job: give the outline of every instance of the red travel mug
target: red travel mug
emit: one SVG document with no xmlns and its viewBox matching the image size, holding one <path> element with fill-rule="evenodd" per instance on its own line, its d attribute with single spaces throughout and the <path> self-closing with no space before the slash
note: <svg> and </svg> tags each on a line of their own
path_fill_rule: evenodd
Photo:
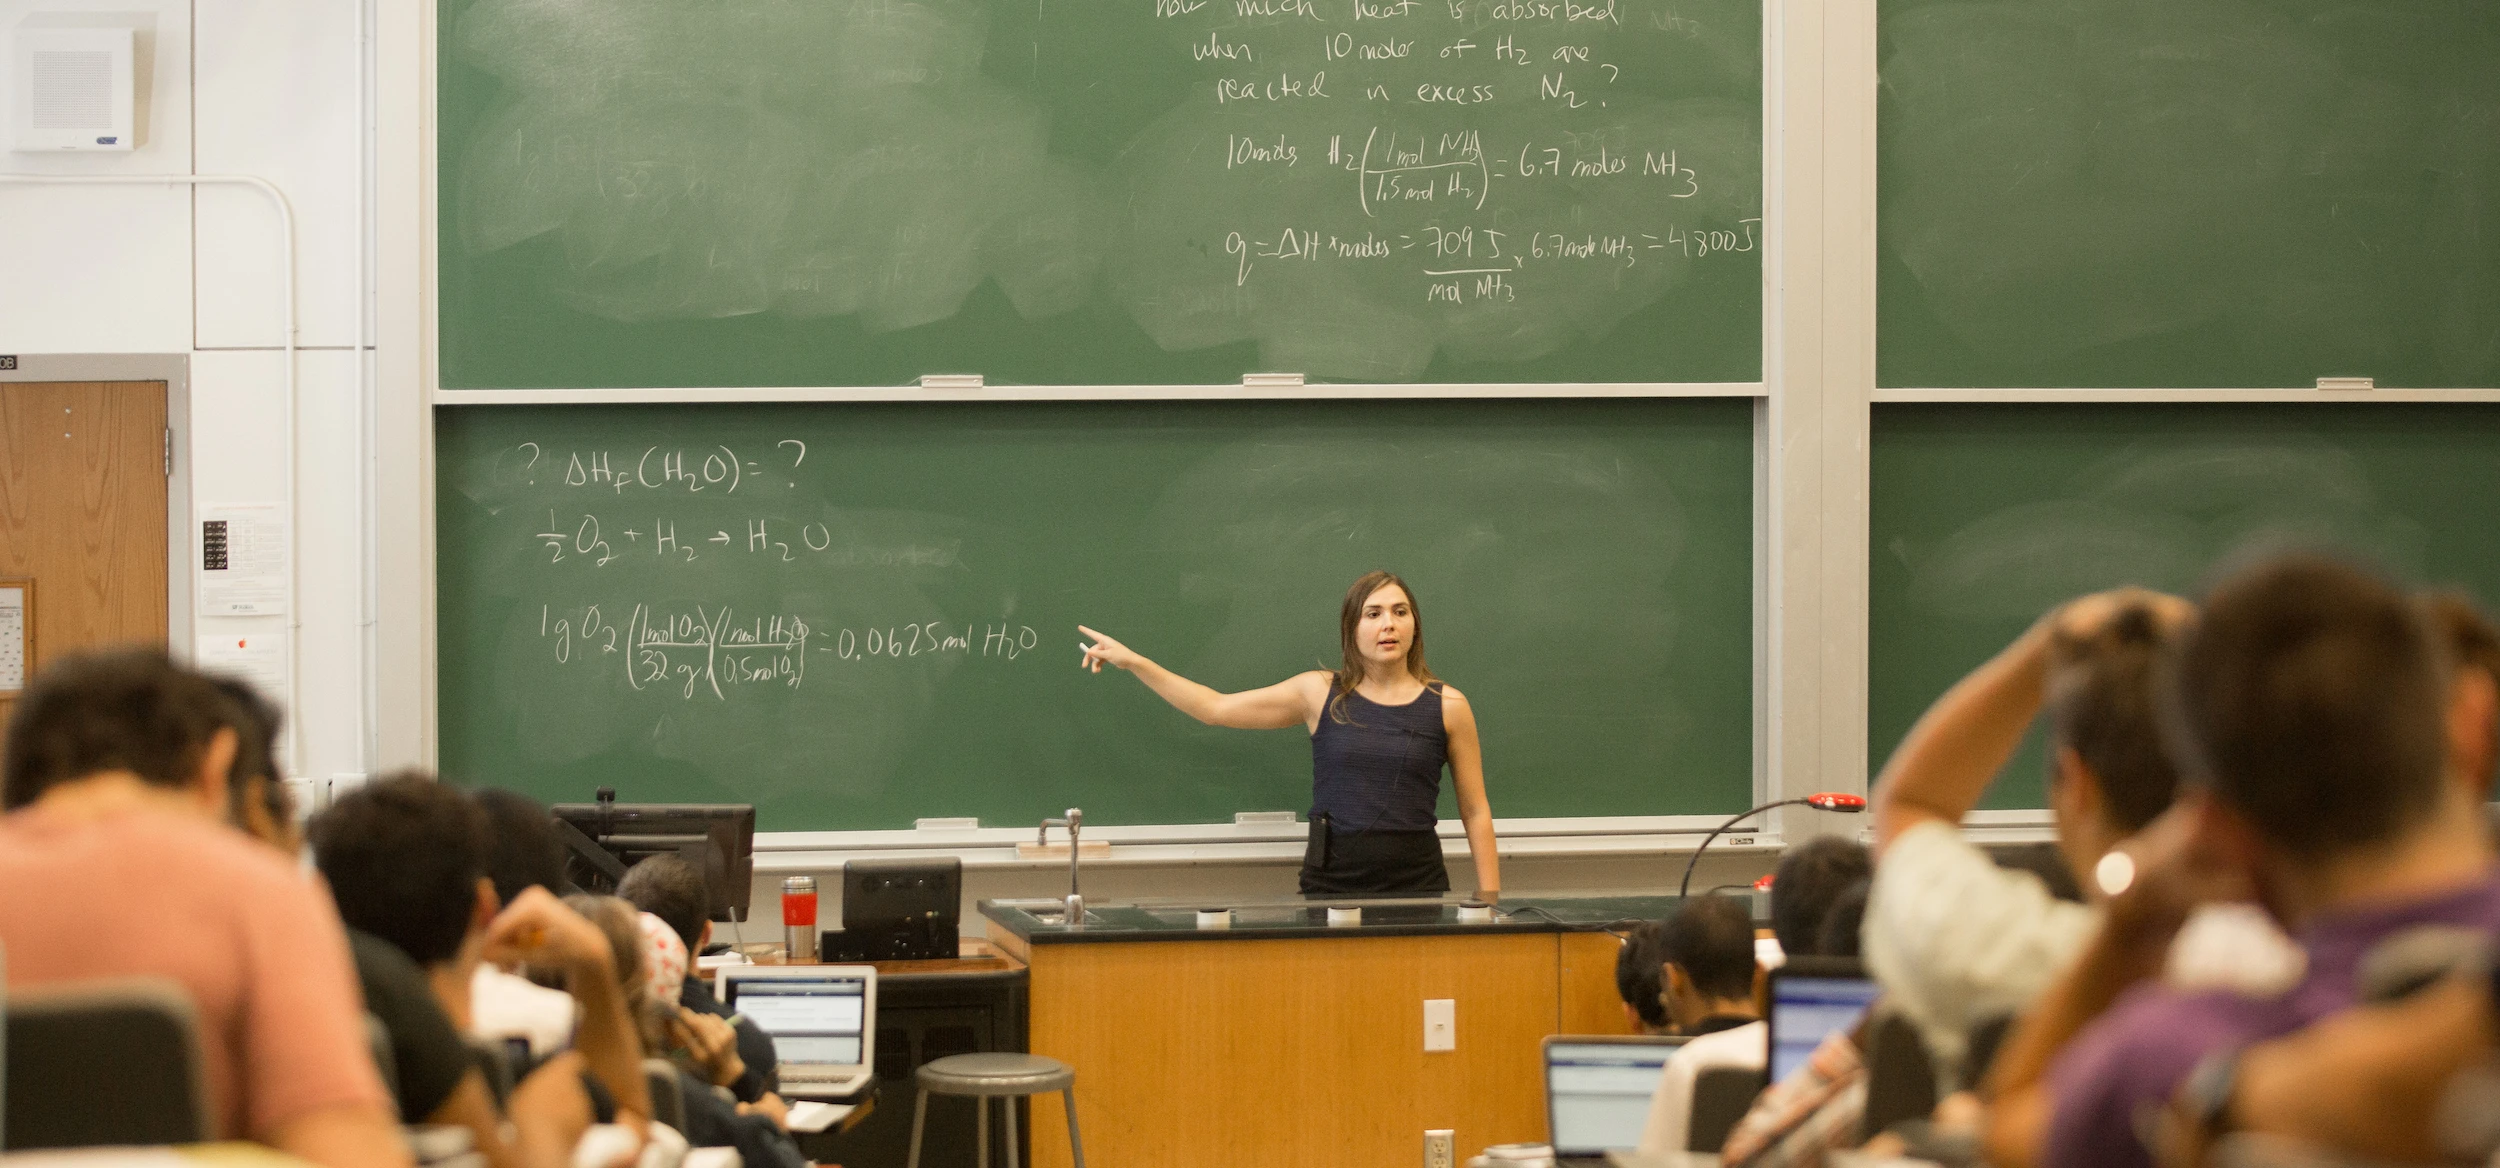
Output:
<svg viewBox="0 0 2500 1168">
<path fill-rule="evenodd" d="M 792 962 L 814 962 L 817 957 L 817 893 L 814 877 L 801 875 L 785 877 L 782 900 L 782 911 L 786 936 L 786 960 Z"/>
</svg>

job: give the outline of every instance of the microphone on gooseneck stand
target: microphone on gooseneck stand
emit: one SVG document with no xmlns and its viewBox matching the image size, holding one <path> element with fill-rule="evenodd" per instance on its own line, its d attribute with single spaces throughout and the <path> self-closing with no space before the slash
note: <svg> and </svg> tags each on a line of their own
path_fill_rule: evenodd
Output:
<svg viewBox="0 0 2500 1168">
<path fill-rule="evenodd" d="M 1861 813 L 1867 809 L 1867 800 L 1859 795 L 1834 792 L 1823 792 L 1802 797 L 1780 800 L 1760 805 L 1735 816 L 1713 829 L 1696 848 L 1684 871 L 1678 894 L 1680 900 L 1688 898 L 1690 881 L 1695 867 L 1703 852 L 1718 836 L 1745 819 L 1769 810 L 1785 806 L 1806 806 L 1828 811 L 1847 813 Z"/>
</svg>

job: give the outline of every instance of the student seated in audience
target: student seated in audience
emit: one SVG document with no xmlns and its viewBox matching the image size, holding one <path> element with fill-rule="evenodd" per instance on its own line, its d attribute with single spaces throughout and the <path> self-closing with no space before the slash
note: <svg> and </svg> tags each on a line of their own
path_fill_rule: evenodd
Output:
<svg viewBox="0 0 2500 1168">
<path fill-rule="evenodd" d="M 1852 887 L 1870 879 L 1874 865 L 1869 849 L 1853 839 L 1835 835 L 1816 836 L 1786 850 L 1774 871 L 1770 900 L 1771 928 L 1784 956 L 1828 955 L 1822 946 L 1822 932 L 1832 912 Z"/>
<path fill-rule="evenodd" d="M 676 1002 L 690 959 L 672 929 L 618 897 L 577 895 L 566 898 L 566 903 L 597 926 L 611 947 L 617 973 L 648 1050 L 669 1050 L 668 1025 L 676 1019 Z M 805 1160 L 782 1126 L 787 1117 L 776 1096 L 754 1103 L 740 1103 L 726 1097 L 705 1077 L 689 1072 L 681 1061 L 676 1076 L 684 1113 L 683 1135 L 696 1147 L 734 1147 L 748 1168 L 804 1168 Z"/>
<path fill-rule="evenodd" d="M 2288 1163 L 2323 1163 L 2326 1155 L 2371 1164 L 2483 1163 L 2491 1157 L 2500 1132 L 2490 1120 L 2500 1109 L 2500 1008 L 2495 1008 L 2495 979 L 2486 968 L 2451 976 L 2395 1001 L 2343 1011 L 2295 1033 L 2207 1059 L 2164 1117 L 2161 1163 L 2182 1167 L 2211 1163 L 2219 1126 L 2306 1154 Z"/>
<path fill-rule="evenodd" d="M 619 1111 L 645 1121 L 650 1114 L 640 1049 L 603 935 L 543 890 L 525 891 L 508 907 L 500 904 L 486 875 L 487 820 L 468 795 L 416 772 L 384 777 L 340 799 L 310 825 L 316 864 L 330 884 L 342 916 L 361 937 L 357 955 L 369 1002 L 391 1033 L 404 1112 L 411 1121 L 469 1128 L 478 1149 L 495 1165 L 566 1165 L 595 1112 L 583 1075 L 593 1075 Z M 522 1075 L 507 1099 L 497 1100 L 476 1057 L 458 1036 L 468 1022 L 472 968 L 490 959 L 535 961 L 565 969 L 583 1019 L 575 1051 L 555 1052 Z M 515 1133 L 510 1142 L 501 1134 L 507 1117 Z"/>
<path fill-rule="evenodd" d="M 1722 1164 L 1750 1168 L 1809 1168 L 1823 1164 L 1825 1153 L 1854 1146 L 1866 1107 L 1865 1021 L 1855 1028 L 1830 1034 L 1789 1077 L 1769 1085 L 1731 1131 L 1720 1153 Z M 1815 949 L 1818 956 L 1853 957 L 1860 955 L 1860 935 L 1871 879 L 1859 879 L 1836 898 L 1819 931 Z"/>
<path fill-rule="evenodd" d="M 1751 914 L 1748 899 L 1714 893 L 1684 902 L 1666 922 L 1660 934 L 1665 1009 L 1675 1033 L 1694 1036 L 1669 1058 L 1649 1111 L 1641 1143 L 1643 1151 L 1684 1151 L 1686 1145 L 1691 1097 L 1702 1070 L 1726 1066 L 1760 1069 L 1766 1060 L 1767 1042 L 1756 998 L 1756 961 Z"/>
<path fill-rule="evenodd" d="M 1626 1017 L 1644 1035 L 1662 1035 L 1675 1033 L 1663 1001 L 1663 957 L 1660 946 L 1665 922 L 1647 921 L 1634 928 L 1619 949 L 1615 971 L 1616 985 L 1624 1006 Z"/>
<path fill-rule="evenodd" d="M 2478 674 L 2500 684 L 2500 633 L 2473 603 L 2454 593 L 2434 593 L 2424 600 L 2429 613 L 2449 647 L 2450 663 L 2457 679 Z M 2487 802 L 2492 798 L 2496 768 L 2500 768 L 2500 719 L 2495 719 L 2480 736 L 2456 744 L 2461 753 L 2449 769 L 2474 799 Z"/>
<path fill-rule="evenodd" d="M 186 989 L 197 1012 L 214 1135 L 256 1141 L 324 1166 L 405 1165 L 410 1161 L 371 1053 L 344 931 L 328 897 L 282 856 L 223 825 L 237 740 L 234 710 L 211 682 L 153 650 L 126 650 L 69 658 L 44 670 L 16 703 L 4 749 L 6 818 L 0 818 L 0 934 L 11 992 L 102 978 L 154 975 Z"/>
<path fill-rule="evenodd" d="M 2171 804 L 2178 781 L 2154 725 L 2153 677 L 2162 648 L 2191 610 L 2177 598 L 2131 589 L 2085 597 L 2057 608 L 1941 697 L 1910 731 L 1877 780 L 1871 799 L 1877 866 L 1864 933 L 1864 960 L 1890 1001 L 1917 1026 L 1943 1083 L 1958 1082 L 1968 1035 L 1978 1023 L 2024 1009 L 2072 959 L 2094 927 L 2095 910 L 2055 898 L 2037 877 L 2000 867 L 1961 834 L 1959 825 L 2012 755 L 2044 704 L 2052 727 L 2049 795 L 2060 851 L 2081 879 L 2113 845 L 2149 822 Z"/>
<path fill-rule="evenodd" d="M 673 1044 L 693 1051 L 717 1084 L 730 1090 L 740 1102 L 756 1103 L 777 1090 L 778 1055 L 770 1036 L 750 1020 L 734 1015 L 720 1004 L 703 978 L 690 974 L 683 983 L 678 1002 L 679 1015 L 667 1029 Z M 701 955 L 711 942 L 710 899 L 707 881 L 700 870 L 679 856 L 663 854 L 639 861 L 618 885 L 618 896 L 669 925 L 690 955 Z"/>
<path fill-rule="evenodd" d="M 2259 564 L 2219 584 L 2182 637 L 2166 684 L 2164 728 L 2192 792 L 2096 876 L 2112 892 L 2104 919 L 2076 961 L 2017 1027 L 1989 1080 L 1988 1156 L 1997 1165 L 2149 1165 L 2142 1119 L 2172 1101 L 2201 1060 L 2295 1031 L 2354 1005 L 2363 958 L 2385 939 L 2424 925 L 2500 930 L 2500 881 L 2475 782 L 2457 772 L 2481 764 L 2497 699 L 2489 676 L 2448 667 L 2448 645 L 2423 606 L 2364 570 L 2330 559 L 2295 554 Z M 2147 985 L 2194 904 L 2251 889 L 2269 914 L 2300 936 L 2307 967 L 2292 991 L 2265 997 Z"/>
<path fill-rule="evenodd" d="M 302 841 L 295 806 L 276 765 L 284 713 L 245 681 L 212 676 L 211 680 L 229 705 L 229 725 L 237 736 L 236 754 L 230 769 L 227 814 L 228 824 L 294 858 L 301 853 Z"/>
<path fill-rule="evenodd" d="M 565 876 L 566 854 L 549 807 L 534 799 L 512 791 L 490 788 L 473 791 L 471 796 L 485 816 L 487 873 L 501 904 L 513 904 L 532 887 L 557 896 L 573 891 Z M 563 990 L 539 985 L 517 971 L 508 971 L 492 961 L 478 961 L 470 985 L 470 1015 L 463 1029 L 470 1038 L 498 1043 L 518 1039 L 539 1056 L 572 1046 L 576 1012 L 571 998 Z"/>
<path fill-rule="evenodd" d="M 1679 1152 L 1686 1149 L 1693 1088 L 1702 1071 L 1715 1067 L 1737 1067 L 1760 1071 L 1767 1063 L 1768 1035 L 1760 1014 L 1752 920 L 1748 899 L 1714 894 L 1685 902 L 1661 933 L 1668 1011 L 1680 1033 L 1696 1035 L 1670 1059 L 1652 1101 L 1640 1147 L 1645 1152 Z M 1774 931 L 1786 956 L 1818 955 L 1820 933 L 1836 902 L 1869 874 L 1866 850 L 1854 841 L 1822 835 L 1788 850 L 1775 870 L 1771 895 Z"/>
</svg>

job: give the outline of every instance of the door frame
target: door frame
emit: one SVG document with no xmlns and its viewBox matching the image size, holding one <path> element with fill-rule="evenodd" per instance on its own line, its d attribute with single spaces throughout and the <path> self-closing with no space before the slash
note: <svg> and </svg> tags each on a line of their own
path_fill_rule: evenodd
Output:
<svg viewBox="0 0 2500 1168">
<path fill-rule="evenodd" d="M 175 660 L 189 663 L 195 655 L 196 638 L 191 526 L 193 469 L 188 385 L 189 359 L 188 354 L 20 354 L 15 370 L 0 370 L 0 383 L 164 382 L 167 427 L 172 431 L 172 472 L 167 477 L 166 551 L 167 555 L 167 651 Z"/>
</svg>

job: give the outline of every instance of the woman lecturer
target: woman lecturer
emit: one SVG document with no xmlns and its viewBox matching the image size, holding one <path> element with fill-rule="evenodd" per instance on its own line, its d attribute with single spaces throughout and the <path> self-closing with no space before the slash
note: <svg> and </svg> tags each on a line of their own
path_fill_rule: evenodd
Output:
<svg viewBox="0 0 2500 1168">
<path fill-rule="evenodd" d="M 1334 673 L 1315 669 L 1262 689 L 1226 694 L 1179 676 L 1101 633 L 1078 626 L 1093 643 L 1083 646 L 1082 665 L 1098 673 L 1104 664 L 1130 672 L 1177 709 L 1209 725 L 1247 729 L 1278 729 L 1301 724 L 1310 735 L 1313 761 L 1312 839 L 1299 877 L 1304 895 L 1437 895 L 1450 889 L 1437 835 L 1435 809 L 1444 764 L 1451 772 L 1475 870 L 1478 896 L 1498 895 L 1499 867 L 1474 715 L 1463 694 L 1434 677 L 1424 663 L 1419 607 L 1402 579 L 1376 570 L 1355 581 L 1341 609 L 1342 667 Z"/>
</svg>

